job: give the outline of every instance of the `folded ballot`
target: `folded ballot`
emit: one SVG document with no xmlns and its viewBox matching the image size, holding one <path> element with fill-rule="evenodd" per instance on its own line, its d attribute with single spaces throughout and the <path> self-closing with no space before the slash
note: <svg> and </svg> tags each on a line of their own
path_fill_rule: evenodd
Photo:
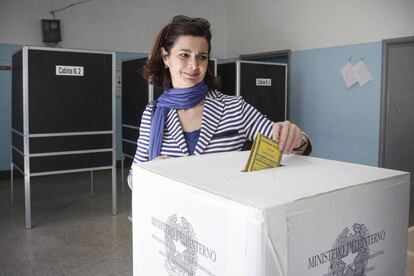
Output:
<svg viewBox="0 0 414 276">
<path fill-rule="evenodd" d="M 259 133 L 257 133 L 245 167 L 244 171 L 248 172 L 249 171 L 254 171 L 268 168 L 272 168 L 280 166 L 281 158 L 282 158 L 282 154 L 279 149 L 279 144 L 276 142 Z"/>
<path fill-rule="evenodd" d="M 226 153 L 159 160 L 133 165 L 132 171 L 133 190 L 132 201 L 133 217 L 133 273 L 137 276 L 203 276 L 207 275 L 224 276 L 319 276 L 350 275 L 403 276 L 405 269 L 408 221 L 410 177 L 408 173 L 380 168 L 296 155 L 285 156 L 282 167 L 243 173 L 242 169 L 250 152 L 231 152 Z"/>
</svg>

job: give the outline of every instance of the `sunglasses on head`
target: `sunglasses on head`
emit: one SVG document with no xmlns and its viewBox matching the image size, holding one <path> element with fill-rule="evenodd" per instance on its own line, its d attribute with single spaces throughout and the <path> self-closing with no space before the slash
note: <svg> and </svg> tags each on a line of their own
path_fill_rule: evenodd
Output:
<svg viewBox="0 0 414 276">
<path fill-rule="evenodd" d="M 208 29 L 210 27 L 210 23 L 207 20 L 203 18 L 193 18 L 182 15 L 177 15 L 179 16 L 175 16 L 172 21 L 172 24 L 178 24 L 190 22 L 195 22 L 204 24 Z"/>
</svg>

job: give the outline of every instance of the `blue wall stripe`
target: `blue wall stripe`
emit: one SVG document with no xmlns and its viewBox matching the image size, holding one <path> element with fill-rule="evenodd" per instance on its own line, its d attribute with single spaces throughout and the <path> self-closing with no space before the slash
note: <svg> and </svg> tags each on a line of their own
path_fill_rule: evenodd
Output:
<svg viewBox="0 0 414 276">
<path fill-rule="evenodd" d="M 10 158 L 11 136 L 11 71 L 5 71 L 1 70 L 0 73 L 0 170 L 10 170 Z M 12 55 L 21 49 L 21 45 L 12 45 L 0 44 L 0 65 L 4 65 L 11 66 Z"/>
<path fill-rule="evenodd" d="M 302 127 L 311 138 L 313 149 L 313 156 L 376 166 L 378 162 L 379 132 L 381 83 L 381 42 L 363 44 L 292 52 L 291 63 L 291 72 L 290 119 Z M 355 65 L 362 57 L 371 74 L 374 79 L 362 88 L 357 84 L 347 90 L 339 71 L 348 61 L 351 56 L 351 65 Z"/>
</svg>

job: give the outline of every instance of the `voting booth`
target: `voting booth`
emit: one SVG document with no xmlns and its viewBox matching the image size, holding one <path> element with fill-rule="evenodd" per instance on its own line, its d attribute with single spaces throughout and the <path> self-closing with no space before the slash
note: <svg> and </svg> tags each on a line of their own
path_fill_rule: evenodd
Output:
<svg viewBox="0 0 414 276">
<path fill-rule="evenodd" d="M 252 105 L 271 120 L 277 122 L 286 120 L 287 116 L 287 65 L 283 64 L 266 62 L 244 61 L 236 61 L 234 62 L 217 64 L 217 74 L 221 81 L 221 92 L 230 95 L 242 96 L 246 101 Z"/>
<path fill-rule="evenodd" d="M 241 96 L 250 104 L 258 110 L 269 119 L 274 122 L 286 121 L 288 114 L 287 75 L 287 64 L 274 63 L 270 62 L 244 61 L 232 61 L 234 62 L 221 63 L 217 65 L 217 74 L 221 83 L 220 91 L 226 95 Z M 250 150 L 252 146 L 251 141 L 246 141 L 241 150 Z"/>
<path fill-rule="evenodd" d="M 149 101 L 153 98 L 150 94 L 150 88 L 148 84 L 142 76 L 143 71 L 143 67 L 148 59 L 147 57 L 137 59 L 122 61 L 122 161 L 127 163 L 128 166 L 132 163 L 136 150 L 137 141 L 139 134 L 139 128 L 141 117 Z"/>
<path fill-rule="evenodd" d="M 134 275 L 152 275 L 163 276 L 181 275 L 282 276 L 315 275 L 350 275 L 403 276 L 405 270 L 409 204 L 410 175 L 404 172 L 303 156 L 284 156 L 281 167 L 251 172 L 241 172 L 248 157 L 248 152 L 230 152 L 224 153 L 153 161 L 133 165 L 132 181 L 133 185 L 132 205 L 133 211 L 133 265 Z"/>
<path fill-rule="evenodd" d="M 12 76 L 12 121 L 11 170 L 12 192 L 11 196 L 13 204 L 13 173 L 15 169 L 24 175 L 26 228 L 32 228 L 31 215 L 31 185 L 30 181 L 32 177 L 66 173 L 85 172 L 91 172 L 91 180 L 94 171 L 101 170 L 112 170 L 112 215 L 117 214 L 116 193 L 116 153 L 115 148 L 116 140 L 115 131 L 116 127 L 115 116 L 115 52 L 109 52 L 26 46 L 23 46 L 22 50 L 14 54 L 12 60 L 13 67 Z"/>
</svg>

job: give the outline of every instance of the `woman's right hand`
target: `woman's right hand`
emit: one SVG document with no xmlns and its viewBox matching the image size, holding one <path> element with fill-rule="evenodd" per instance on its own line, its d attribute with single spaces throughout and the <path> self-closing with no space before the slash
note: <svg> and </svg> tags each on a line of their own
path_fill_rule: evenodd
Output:
<svg viewBox="0 0 414 276">
<path fill-rule="evenodd" d="M 168 159 L 171 157 L 167 155 L 161 155 L 155 158 L 153 159 L 155 160 L 159 160 Z"/>
</svg>

